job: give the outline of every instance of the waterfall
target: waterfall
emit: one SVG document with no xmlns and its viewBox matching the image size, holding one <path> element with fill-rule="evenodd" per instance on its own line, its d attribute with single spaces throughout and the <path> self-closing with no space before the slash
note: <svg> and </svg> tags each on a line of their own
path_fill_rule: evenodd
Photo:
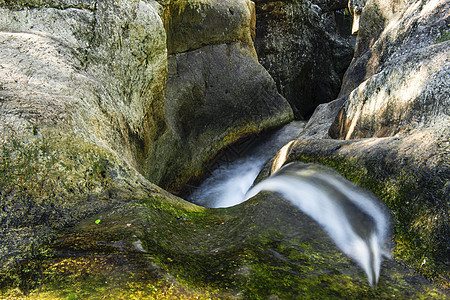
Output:
<svg viewBox="0 0 450 300">
<path fill-rule="evenodd" d="M 248 190 L 252 185 L 264 164 L 277 153 L 280 148 L 288 142 L 297 137 L 304 127 L 306 122 L 296 121 L 298 122 L 292 122 L 267 136 L 263 136 L 264 140 L 261 142 L 256 142 L 250 150 L 244 153 L 234 161 L 223 164 L 213 171 L 211 174 L 186 200 L 202 206 L 214 208 L 228 207 L 236 205 L 245 201 L 245 196 Z"/>
<path fill-rule="evenodd" d="M 360 188 L 328 168 L 319 165 L 294 162 L 284 166 L 273 175 L 259 183 L 249 190 L 246 196 L 246 200 L 254 196 L 262 190 L 277 192 L 299 209 L 320 224 L 339 248 L 359 264 L 366 273 L 370 284 L 377 285 L 382 257 L 390 257 L 389 241 L 390 223 L 388 210 L 373 194 Z"/>
<path fill-rule="evenodd" d="M 255 179 L 266 162 L 275 155 L 280 148 L 298 135 L 303 127 L 304 123 L 293 122 L 270 136 L 262 143 L 258 144 L 255 148 L 236 160 L 221 166 L 212 172 L 210 177 L 205 180 L 196 191 L 189 196 L 188 200 L 199 205 L 213 208 L 228 207 L 242 203 L 263 190 L 277 192 L 299 209 L 317 222 L 328 234 L 337 246 L 346 254 L 359 264 L 366 273 L 369 282 L 372 286 L 377 284 L 380 272 L 380 267 L 383 256 L 390 257 L 389 241 L 390 227 L 390 220 L 387 208 L 371 193 L 358 187 L 335 172 L 323 166 L 313 164 L 291 163 L 284 166 L 274 174 L 252 187 Z"/>
</svg>

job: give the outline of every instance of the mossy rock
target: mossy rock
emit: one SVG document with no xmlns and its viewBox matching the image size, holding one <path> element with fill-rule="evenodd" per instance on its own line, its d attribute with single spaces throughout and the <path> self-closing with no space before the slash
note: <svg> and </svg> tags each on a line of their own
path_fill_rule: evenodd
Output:
<svg viewBox="0 0 450 300">
<path fill-rule="evenodd" d="M 165 24 L 168 42 L 167 46 L 169 54 L 181 53 L 198 49 L 204 46 L 218 44 L 237 42 L 245 44 L 249 49 L 253 49 L 252 36 L 254 23 L 254 5 L 251 1 L 245 0 L 241 0 L 237 1 L 233 0 L 171 0 L 165 7 Z"/>
</svg>

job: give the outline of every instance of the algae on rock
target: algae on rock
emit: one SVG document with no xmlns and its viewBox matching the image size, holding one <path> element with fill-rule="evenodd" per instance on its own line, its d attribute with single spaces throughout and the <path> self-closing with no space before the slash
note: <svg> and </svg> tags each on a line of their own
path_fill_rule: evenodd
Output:
<svg viewBox="0 0 450 300">
<path fill-rule="evenodd" d="M 66 7 L 67 2 L 54 2 L 31 8 L 25 5 L 9 9 L 8 2 L 0 8 L 0 109 L 0 131 L 2 171 L 1 199 L 2 253 L 2 266 L 26 257 L 28 252 L 54 236 L 54 231 L 73 224 L 91 214 L 117 204 L 129 185 L 138 182 L 152 188 L 132 166 L 136 166 L 134 150 L 141 146 L 129 137 L 143 138 L 155 129 L 145 126 L 159 116 L 157 107 L 162 105 L 167 66 L 164 26 L 155 8 L 156 2 L 128 2 L 120 4 L 113 1 L 105 1 L 93 7 L 91 1 L 80 1 L 73 7 Z M 155 114 L 147 114 L 153 106 Z"/>
<path fill-rule="evenodd" d="M 211 78 L 211 87 L 217 82 L 232 89 L 234 81 L 239 79 L 214 69 L 214 55 L 221 55 L 224 64 L 231 64 L 230 70 L 239 74 L 239 67 L 249 67 L 242 80 L 253 78 L 253 84 L 245 90 L 245 84 L 241 84 L 241 101 L 232 105 L 237 113 L 241 105 L 255 105 L 256 110 L 249 109 L 234 120 L 225 115 L 223 127 L 213 132 L 209 129 L 193 127 L 193 134 L 186 144 L 186 135 L 181 142 L 177 130 L 185 124 L 171 124 L 174 119 L 170 105 L 177 106 L 184 99 L 172 98 L 173 102 L 166 108 L 164 98 L 168 65 L 165 20 L 165 8 L 155 1 L 98 1 L 2 1 L 0 8 L 0 117 L 1 121 L 0 130 L 2 171 L 1 202 L 2 248 L 2 267 L 28 257 L 32 250 L 52 238 L 57 231 L 90 215 L 131 200 L 130 193 L 150 196 L 160 189 L 142 177 L 139 171 L 151 178 L 161 179 L 160 168 L 180 159 L 165 178 L 168 184 L 199 174 L 206 162 L 225 146 L 248 134 L 252 134 L 284 123 L 292 119 L 292 112 L 284 99 L 277 94 L 271 78 L 256 60 L 251 42 L 253 18 L 252 2 L 246 0 L 225 2 L 210 1 L 199 8 L 206 9 L 208 20 L 217 13 L 222 16 L 221 21 L 234 26 L 224 31 L 228 37 L 221 37 L 222 33 L 206 32 L 214 37 L 199 44 L 213 50 L 205 59 L 206 70 L 217 73 L 218 78 Z M 218 105 L 219 110 L 205 111 L 204 117 L 218 120 L 223 114 L 223 107 Z M 168 205 L 181 205 L 184 201 L 166 194 L 160 200 Z M 203 127 L 202 118 L 193 116 L 199 123 Z M 195 32 L 196 25 L 194 21 L 191 29 Z M 188 167 L 182 169 L 183 160 Z M 208 100 L 220 101 L 211 96 Z"/>
<path fill-rule="evenodd" d="M 170 186 L 177 186 L 200 174 L 219 150 L 245 136 L 288 122 L 293 116 L 288 103 L 276 91 L 275 83 L 256 60 L 252 42 L 255 18 L 252 2 L 246 0 L 158 1 L 4 1 L 0 2 L 0 163 L 0 224 L 1 228 L 0 295 L 39 298 L 89 296 L 93 298 L 145 296 L 150 298 L 168 296 L 216 298 L 332 297 L 389 298 L 393 296 L 445 298 L 446 294 L 392 262 L 386 262 L 379 288 L 373 290 L 367 285 L 362 271 L 337 250 L 317 225 L 275 195 L 263 194 L 234 208 L 215 210 L 198 207 L 172 195 L 151 183 L 142 174 Z M 411 257 L 409 264 L 419 263 L 422 271 L 441 270 L 446 229 L 445 208 L 435 204 L 448 195 L 448 157 L 448 131 L 438 138 L 425 130 L 413 135 L 356 141 L 297 141 L 288 159 L 320 160 L 327 165 L 348 167 L 343 173 L 375 191 L 380 188 L 382 197 L 397 215 L 397 258 Z M 380 186 L 379 178 L 391 174 L 389 184 Z M 445 111 L 439 111 L 437 123 L 447 121 Z M 414 139 L 433 140 L 427 148 Z M 423 251 L 410 247 L 414 242 L 425 246 Z M 214 21 L 229 28 L 215 28 Z M 438 153 L 424 160 L 422 154 Z M 433 94 L 438 85 L 430 85 Z M 205 31 L 199 22 L 211 29 Z M 405 202 L 413 192 L 410 203 Z M 435 49 L 446 46 L 438 43 Z"/>
</svg>

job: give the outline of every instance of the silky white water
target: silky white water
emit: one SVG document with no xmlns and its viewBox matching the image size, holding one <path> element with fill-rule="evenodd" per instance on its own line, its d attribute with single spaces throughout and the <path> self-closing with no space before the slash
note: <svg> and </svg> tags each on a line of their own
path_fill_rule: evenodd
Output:
<svg viewBox="0 0 450 300">
<path fill-rule="evenodd" d="M 280 194 L 303 212 L 320 224 L 339 248 L 359 264 L 366 273 L 370 284 L 375 285 L 378 281 L 382 257 L 390 257 L 389 242 L 389 215 L 386 208 L 374 195 L 360 188 L 336 173 L 320 165 L 293 162 L 285 166 L 268 178 L 253 187 L 247 194 L 245 200 L 249 199 L 264 190 L 275 192 Z"/>
<path fill-rule="evenodd" d="M 304 127 L 305 122 L 292 122 L 266 137 L 264 142 L 256 143 L 254 148 L 243 154 L 243 156 L 232 162 L 224 164 L 212 172 L 210 176 L 186 199 L 196 204 L 207 207 L 215 208 L 228 207 L 244 202 L 246 193 L 253 183 L 261 169 L 268 160 L 275 155 L 280 148 L 299 134 Z"/>
<path fill-rule="evenodd" d="M 320 165 L 296 163 L 291 163 L 283 167 L 274 174 L 252 187 L 255 179 L 266 162 L 275 155 L 280 148 L 298 135 L 303 127 L 304 123 L 291 123 L 268 138 L 265 142 L 260 144 L 246 155 L 230 163 L 224 164 L 213 172 L 188 199 L 196 204 L 211 208 L 230 207 L 244 202 L 263 190 L 277 192 L 299 209 L 317 222 L 328 234 L 337 246 L 346 254 L 359 264 L 366 273 L 368 280 L 371 285 L 377 284 L 380 272 L 382 257 L 390 257 L 389 240 L 390 225 L 389 214 L 383 204 L 369 192 L 365 191 L 331 170 Z"/>
</svg>

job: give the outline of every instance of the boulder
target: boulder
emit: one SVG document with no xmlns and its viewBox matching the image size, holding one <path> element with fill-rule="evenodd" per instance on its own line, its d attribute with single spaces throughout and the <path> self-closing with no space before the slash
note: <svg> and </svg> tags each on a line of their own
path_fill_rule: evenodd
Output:
<svg viewBox="0 0 450 300">
<path fill-rule="evenodd" d="M 363 271 L 340 252 L 314 222 L 274 194 L 262 194 L 234 208 L 216 210 L 199 207 L 170 194 L 148 180 L 153 176 L 168 185 L 185 181 L 203 167 L 222 148 L 248 134 L 254 134 L 292 119 L 292 112 L 287 103 L 276 91 L 275 84 L 256 60 L 250 41 L 253 21 L 250 1 L 118 1 L 0 1 L 0 142 L 0 298 L 184 298 L 328 298 L 333 297 L 382 298 L 446 298 L 447 294 L 392 261 L 384 262 L 379 288 L 373 289 L 368 285 Z M 430 173 L 404 179 L 401 166 L 391 169 L 391 154 L 385 164 L 374 163 L 373 167 L 384 175 L 387 169 L 393 172 L 389 192 L 397 195 L 398 182 L 408 182 L 416 206 L 411 209 L 396 197 L 388 205 L 398 214 L 397 241 L 431 246 L 420 252 L 399 245 L 397 257 L 405 257 L 411 253 L 415 263 L 419 254 L 427 254 L 421 266 L 439 266 L 443 237 L 447 222 L 433 217 L 446 215 L 432 200 L 446 199 L 434 193 L 438 177 L 447 182 L 446 169 L 436 169 L 436 164 L 447 163 L 442 153 L 448 152 L 447 140 L 430 144 L 439 153 L 427 161 Z M 173 41 L 168 51 L 170 26 L 188 20 L 211 16 L 226 25 L 224 14 L 230 15 L 230 33 L 220 40 L 223 29 L 211 30 L 211 37 L 192 27 L 192 33 L 198 40 Z M 367 145 L 353 144 L 361 151 L 377 141 L 393 141 L 379 157 L 405 144 L 404 151 L 428 151 L 426 147 L 415 148 L 414 136 L 409 134 L 411 145 L 398 137 L 366 139 Z M 338 144 L 316 148 L 297 142 L 295 149 L 313 152 L 316 159 L 323 151 L 333 159 L 333 153 L 354 141 L 330 140 Z M 170 23 L 171 6 L 189 14 Z M 327 121 L 341 103 L 337 101 L 327 108 Z M 299 160 L 302 153 L 296 150 L 291 157 Z M 422 191 L 422 179 L 431 181 Z M 418 157 L 412 164 L 422 168 Z M 423 195 L 431 195 L 425 206 Z M 441 190 L 448 195 L 448 184 Z"/>
<path fill-rule="evenodd" d="M 319 104 L 328 102 L 336 98 L 339 92 L 342 78 L 352 58 L 354 52 L 352 37 L 340 35 L 336 24 L 334 11 L 331 2 L 298 0 L 292 1 L 272 1 L 260 0 L 256 2 L 257 25 L 255 45 L 259 61 L 268 71 L 277 83 L 278 90 L 291 103 L 296 119 L 309 118 Z"/>
<path fill-rule="evenodd" d="M 197 1 L 175 0 L 166 5 L 166 16 L 165 20 L 168 38 L 167 45 L 169 54 L 181 53 L 198 49 L 204 46 L 219 44 L 238 42 L 239 41 L 254 52 L 253 42 L 255 31 L 255 13 L 254 2 L 247 0 L 201 0 Z"/>
<path fill-rule="evenodd" d="M 1 268 L 6 267 L 32 255 L 40 245 L 52 238 L 55 231 L 73 224 L 91 214 L 113 206 L 122 201 L 130 186 L 139 182 L 149 190 L 155 186 L 147 181 L 133 168 L 136 164 L 135 150 L 145 138 L 154 135 L 163 112 L 163 95 L 167 66 L 164 28 L 155 2 L 127 2 L 122 4 L 112 1 L 97 3 L 79 2 L 3 2 L 0 11 L 0 80 L 1 202 L 0 218 L 1 230 Z M 155 113 L 147 114 L 152 107 Z"/>
<path fill-rule="evenodd" d="M 70 120 L 70 125 L 76 133 L 112 149 L 118 153 L 131 165 L 136 168 L 139 150 L 142 144 L 151 142 L 164 124 L 164 90 L 167 71 L 167 54 L 165 42 L 165 32 L 156 2 L 94 3 L 81 1 L 74 4 L 62 2 L 33 4 L 27 2 L 28 6 L 9 8 L 7 4 L 1 8 L 0 27 L 3 31 L 3 70 L 2 91 L 10 98 L 19 97 L 33 105 L 36 101 L 43 102 L 36 110 L 42 109 L 49 102 L 56 107 Z M 43 118 L 57 120 L 42 111 Z M 36 123 L 37 131 L 41 125 Z"/>
<path fill-rule="evenodd" d="M 192 39 L 173 41 L 179 37 L 174 33 L 176 21 L 167 22 L 170 16 L 169 2 L 161 1 L 97 1 L 0 1 L 0 105 L 1 177 L 0 181 L 1 267 L 5 268 L 33 255 L 42 243 L 52 239 L 57 231 L 74 224 L 92 214 L 119 205 L 140 194 L 149 197 L 158 189 L 148 178 L 169 184 L 197 172 L 226 145 L 243 137 L 292 120 L 292 112 L 287 102 L 277 92 L 272 79 L 256 59 L 251 41 L 253 16 L 251 1 L 202 1 L 206 19 L 200 19 L 188 8 L 195 4 L 189 1 L 182 9 L 181 2 L 172 1 L 173 21 L 184 11 L 192 18 L 192 36 L 204 20 L 217 19 L 223 23 L 229 19 L 230 29 L 220 30 L 228 34 L 210 32 L 212 37 L 201 36 L 184 50 L 174 45 L 184 45 Z M 196 64 L 197 71 L 200 77 L 189 75 L 189 64 Z M 187 204 L 166 194 L 161 201 Z M 190 88 L 201 93 L 188 98 Z M 168 55 L 168 44 L 172 51 L 188 51 Z M 171 75 L 166 89 L 169 61 Z M 179 77 L 187 81 L 178 87 Z M 165 39 L 169 31 L 170 40 Z M 203 91 L 197 87 L 203 85 Z"/>
<path fill-rule="evenodd" d="M 263 67 L 257 61 L 252 39 L 254 32 L 255 13 L 253 3 L 247 0 L 219 1 L 173 1 L 166 6 L 166 23 L 169 68 L 165 93 L 165 117 L 167 128 L 160 136 L 154 148 L 150 148 L 141 170 L 151 181 L 175 193 L 180 192 L 185 185 L 202 178 L 216 155 L 229 145 L 241 139 L 281 125 L 293 119 L 292 111 L 288 103 L 277 91 L 274 81 Z"/>
</svg>

